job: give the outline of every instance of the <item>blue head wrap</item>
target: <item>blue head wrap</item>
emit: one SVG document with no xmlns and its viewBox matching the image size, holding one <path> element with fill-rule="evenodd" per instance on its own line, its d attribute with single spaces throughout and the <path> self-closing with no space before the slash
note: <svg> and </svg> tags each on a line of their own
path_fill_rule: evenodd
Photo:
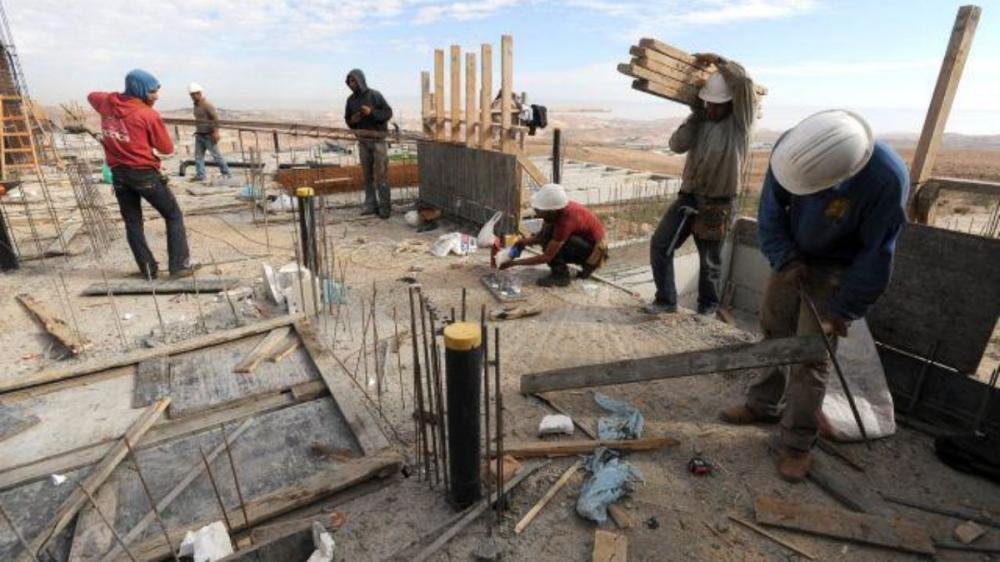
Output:
<svg viewBox="0 0 1000 562">
<path fill-rule="evenodd" d="M 123 94 L 145 100 L 149 93 L 159 88 L 161 83 L 150 73 L 141 69 L 134 69 L 127 74 L 125 81 L 125 90 Z"/>
</svg>

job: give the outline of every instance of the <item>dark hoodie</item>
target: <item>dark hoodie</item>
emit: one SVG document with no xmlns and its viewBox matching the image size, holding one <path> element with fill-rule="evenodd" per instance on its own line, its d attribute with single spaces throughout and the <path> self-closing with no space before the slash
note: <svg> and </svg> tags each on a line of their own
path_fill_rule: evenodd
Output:
<svg viewBox="0 0 1000 562">
<path fill-rule="evenodd" d="M 160 161 L 153 152 L 154 148 L 162 154 L 169 154 L 173 152 L 173 145 L 168 132 L 158 112 L 137 97 L 117 93 L 93 92 L 88 95 L 89 104 L 100 114 L 104 148 L 108 166 L 114 168 L 118 166 L 139 169 L 160 169 Z"/>
<path fill-rule="evenodd" d="M 388 131 L 387 123 L 392 117 L 392 110 L 380 92 L 367 87 L 366 80 L 363 72 L 359 69 L 352 69 L 347 77 L 354 77 L 358 84 L 359 88 L 357 92 L 352 92 L 346 102 L 344 119 L 348 126 L 352 129 L 383 131 Z M 351 124 L 351 115 L 360 114 L 362 105 L 369 105 L 373 111 L 367 116 L 361 116 L 360 121 Z"/>
</svg>

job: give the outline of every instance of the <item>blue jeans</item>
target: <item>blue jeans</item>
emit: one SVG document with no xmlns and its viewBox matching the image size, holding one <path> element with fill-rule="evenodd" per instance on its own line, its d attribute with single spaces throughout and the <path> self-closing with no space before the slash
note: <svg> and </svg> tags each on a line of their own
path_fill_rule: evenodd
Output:
<svg viewBox="0 0 1000 562">
<path fill-rule="evenodd" d="M 147 244 L 145 235 L 141 200 L 145 199 L 164 219 L 166 224 L 168 257 L 170 271 L 176 271 L 190 266 L 190 256 L 182 212 L 173 194 L 165 184 L 157 170 L 116 167 L 112 169 L 114 191 L 125 226 L 128 243 L 140 272 L 155 275 L 158 270 L 158 264 Z"/>
<path fill-rule="evenodd" d="M 231 174 L 228 165 L 217 144 L 212 138 L 210 134 L 195 134 L 195 149 L 196 179 L 203 179 L 206 177 L 205 162 L 205 154 L 206 150 L 210 151 L 215 162 L 218 166 L 222 175 L 227 177 Z"/>
<path fill-rule="evenodd" d="M 681 224 L 684 214 L 680 211 L 680 206 L 698 207 L 696 197 L 691 194 L 680 193 L 677 199 L 668 209 L 661 219 L 650 241 L 650 261 L 656 290 L 655 303 L 671 306 L 677 306 L 677 295 L 674 271 L 674 251 L 681 246 L 692 232 L 694 216 L 690 216 Z M 695 241 L 700 261 L 699 265 L 698 304 L 699 311 L 709 311 L 718 307 L 721 278 L 721 257 L 722 241 L 704 240 L 695 235 Z M 669 246 L 676 235 L 676 242 L 673 248 Z"/>
</svg>

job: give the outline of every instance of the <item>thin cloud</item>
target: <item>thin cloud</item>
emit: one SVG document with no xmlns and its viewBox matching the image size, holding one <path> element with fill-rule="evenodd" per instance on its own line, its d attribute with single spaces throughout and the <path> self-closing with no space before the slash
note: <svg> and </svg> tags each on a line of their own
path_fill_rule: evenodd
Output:
<svg viewBox="0 0 1000 562">
<path fill-rule="evenodd" d="M 801 61 L 788 64 L 753 67 L 754 75 L 764 77 L 836 77 L 876 75 L 915 69 L 932 69 L 940 65 L 940 60 L 934 59 L 920 59 L 916 60 L 884 61 Z"/>
</svg>

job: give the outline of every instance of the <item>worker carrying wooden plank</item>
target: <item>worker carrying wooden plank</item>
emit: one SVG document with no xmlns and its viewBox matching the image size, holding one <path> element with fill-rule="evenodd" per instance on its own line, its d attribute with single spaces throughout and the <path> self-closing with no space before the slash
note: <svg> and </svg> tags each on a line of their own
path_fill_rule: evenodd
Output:
<svg viewBox="0 0 1000 562">
<path fill-rule="evenodd" d="M 830 110 L 811 115 L 782 136 L 776 143 L 762 190 L 758 219 L 760 247 L 773 268 L 761 303 L 761 324 L 766 339 L 822 333 L 833 340 L 846 336 L 850 322 L 862 318 L 889 285 L 895 244 L 906 220 L 905 207 L 909 182 L 905 163 L 887 144 L 874 140 L 870 127 L 861 116 L 846 110 Z M 821 407 L 831 365 L 829 355 L 826 360 L 770 369 L 751 385 L 745 403 L 722 410 L 719 417 L 730 423 L 743 424 L 780 421 L 783 448 L 778 461 L 779 474 L 790 482 L 805 479 L 812 462 L 811 449 L 818 435 L 817 415 Z"/>
<path fill-rule="evenodd" d="M 752 128 L 756 117 L 757 102 L 754 83 L 740 64 L 711 53 L 693 54 L 695 64 L 702 67 L 713 65 L 717 70 L 709 76 L 691 107 L 691 113 L 669 139 L 669 147 L 673 152 L 686 155 L 682 183 L 678 197 L 661 218 L 650 242 L 650 262 L 656 288 L 654 300 L 642 309 L 651 314 L 677 312 L 677 301 L 673 260 L 675 250 L 693 234 L 700 260 L 698 292 L 698 310 L 700 314 L 713 315 L 718 307 L 721 278 L 721 250 L 725 233 L 731 221 L 733 203 L 746 167 Z"/>
<path fill-rule="evenodd" d="M 578 280 L 587 278 L 606 261 L 608 254 L 604 227 L 599 218 L 582 204 L 570 201 L 563 187 L 557 184 L 547 184 L 532 195 L 531 203 L 536 216 L 543 219 L 544 224 L 539 233 L 516 243 L 520 249 L 533 245 L 542 245 L 543 253 L 535 256 L 514 259 L 500 264 L 500 269 L 506 269 L 514 266 L 549 265 L 552 274 L 539 280 L 538 285 L 545 287 L 567 287 L 571 282 L 568 264 L 578 264 L 582 269 L 577 275 Z"/>
<path fill-rule="evenodd" d="M 373 215 L 377 213 L 380 218 L 388 219 L 391 213 L 390 189 L 387 182 L 388 170 L 388 149 L 386 139 L 375 136 L 358 136 L 359 158 L 364 176 L 365 184 L 365 200 L 362 215 Z M 379 91 L 368 87 L 364 73 L 359 69 L 352 69 L 346 78 L 346 84 L 353 93 L 346 99 L 344 119 L 351 130 L 371 131 L 386 133 L 393 114 L 392 109 Z"/>
</svg>

